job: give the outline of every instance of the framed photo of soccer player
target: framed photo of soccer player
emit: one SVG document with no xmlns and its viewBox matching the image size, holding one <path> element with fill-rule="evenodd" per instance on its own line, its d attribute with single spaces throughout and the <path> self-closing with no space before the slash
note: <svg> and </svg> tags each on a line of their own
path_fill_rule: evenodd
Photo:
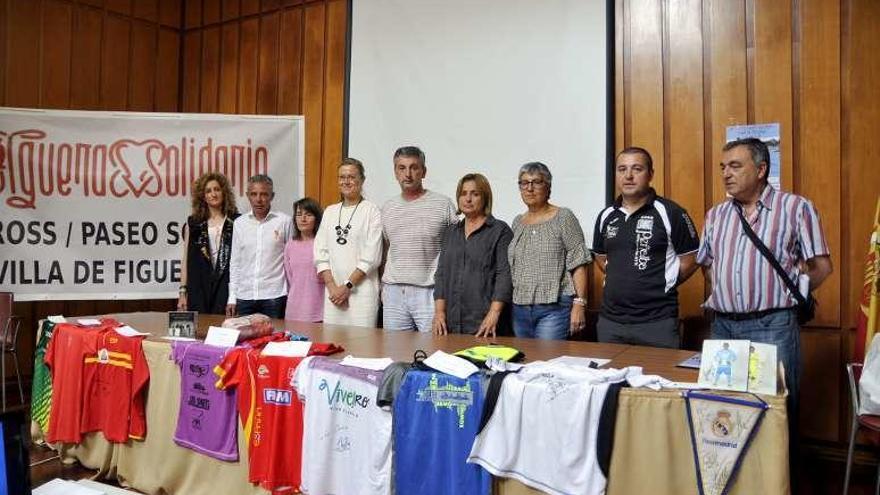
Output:
<svg viewBox="0 0 880 495">
<path fill-rule="evenodd" d="M 748 386 L 749 340 L 705 340 L 703 344 L 701 365 L 698 383 L 702 387 L 722 390 L 747 391 Z"/>
</svg>

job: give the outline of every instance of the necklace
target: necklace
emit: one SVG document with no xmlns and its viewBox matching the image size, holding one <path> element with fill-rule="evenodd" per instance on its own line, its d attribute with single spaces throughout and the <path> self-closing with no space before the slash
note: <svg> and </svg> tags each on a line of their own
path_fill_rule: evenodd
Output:
<svg viewBox="0 0 880 495">
<path fill-rule="evenodd" d="M 335 228 L 337 236 L 336 242 L 341 245 L 345 245 L 348 241 L 347 238 L 351 228 L 351 222 L 362 200 L 361 198 L 355 206 L 353 210 L 345 227 L 341 226 L 342 209 L 344 204 L 340 204 L 339 215 L 336 227 Z"/>
</svg>

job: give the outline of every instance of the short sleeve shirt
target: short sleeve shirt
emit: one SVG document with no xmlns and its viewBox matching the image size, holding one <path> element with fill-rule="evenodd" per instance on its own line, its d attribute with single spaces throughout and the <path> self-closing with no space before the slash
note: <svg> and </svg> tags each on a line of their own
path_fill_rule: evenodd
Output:
<svg viewBox="0 0 880 495">
<path fill-rule="evenodd" d="M 744 313 L 792 307 L 798 303 L 789 292 L 784 282 L 745 233 L 739 216 L 740 204 L 731 198 L 713 208 L 707 213 L 697 262 L 712 269 L 711 293 L 704 306 L 720 312 Z M 800 262 L 819 256 L 826 256 L 830 253 L 817 211 L 811 202 L 800 196 L 779 191 L 768 185 L 762 191 L 754 214 L 747 220 L 755 233 L 774 255 L 789 278 L 796 282 L 800 274 Z"/>
<path fill-rule="evenodd" d="M 577 267 L 590 263 L 592 258 L 586 247 L 582 229 L 575 215 L 568 208 L 559 208 L 556 215 L 552 219 L 536 224 L 528 225 L 521 223 L 522 215 L 518 215 L 512 224 L 513 236 L 508 252 L 513 284 L 513 303 L 520 305 L 543 304 L 553 304 L 558 302 L 560 295 L 574 295 L 575 290 L 571 274 Z"/>
<path fill-rule="evenodd" d="M 620 323 L 643 323 L 678 316 L 677 283 L 680 265 L 680 256 L 696 252 L 699 246 L 698 236 L 692 220 L 684 209 L 670 200 L 657 196 L 652 190 L 647 202 L 635 212 L 629 213 L 623 208 L 621 198 L 601 212 L 595 224 L 593 254 L 606 256 L 605 281 L 601 311 L 604 317 Z"/>
</svg>

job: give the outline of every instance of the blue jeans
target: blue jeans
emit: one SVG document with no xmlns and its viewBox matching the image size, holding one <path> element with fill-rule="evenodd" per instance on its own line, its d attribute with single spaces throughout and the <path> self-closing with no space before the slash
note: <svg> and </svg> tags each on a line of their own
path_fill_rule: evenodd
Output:
<svg viewBox="0 0 880 495">
<path fill-rule="evenodd" d="M 562 295 L 557 303 L 549 304 L 521 305 L 513 304 L 513 328 L 516 337 L 525 338 L 535 338 L 553 340 L 566 340 L 570 333 L 570 321 L 573 296 Z"/>
<path fill-rule="evenodd" d="M 796 426 L 800 374 L 801 367 L 799 327 L 795 310 L 791 309 L 771 313 L 761 318 L 739 321 L 729 319 L 716 315 L 712 325 L 711 338 L 716 339 L 745 339 L 763 343 L 776 345 L 778 361 L 782 363 L 785 369 L 785 380 L 790 394 L 787 402 L 789 423 Z"/>
<path fill-rule="evenodd" d="M 274 319 L 284 319 L 286 306 L 287 296 L 283 296 L 274 299 L 254 300 L 248 300 L 238 299 L 236 303 L 236 310 L 239 316 L 246 316 L 257 313 L 262 313 Z"/>
</svg>

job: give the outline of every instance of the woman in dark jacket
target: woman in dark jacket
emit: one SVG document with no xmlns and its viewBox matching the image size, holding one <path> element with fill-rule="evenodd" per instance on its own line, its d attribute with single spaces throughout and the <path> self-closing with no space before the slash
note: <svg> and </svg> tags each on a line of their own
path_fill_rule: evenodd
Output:
<svg viewBox="0 0 880 495">
<path fill-rule="evenodd" d="M 224 314 L 228 296 L 229 266 L 234 220 L 239 216 L 234 195 L 228 180 L 223 174 L 212 172 L 202 176 L 194 183 L 192 195 L 192 212 L 184 229 L 184 250 L 182 264 L 181 284 L 179 293 L 178 310 L 214 314 Z"/>
</svg>

